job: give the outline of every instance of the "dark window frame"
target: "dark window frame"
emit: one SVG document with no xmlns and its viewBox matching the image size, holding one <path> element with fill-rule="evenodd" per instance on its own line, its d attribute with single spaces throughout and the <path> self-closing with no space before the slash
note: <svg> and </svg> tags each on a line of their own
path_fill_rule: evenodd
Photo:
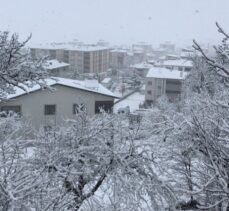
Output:
<svg viewBox="0 0 229 211">
<path fill-rule="evenodd" d="M 45 104 L 44 107 L 44 114 L 45 116 L 52 115 L 56 115 L 56 104 Z M 50 109 L 51 106 L 54 106 L 54 110 L 47 110 Z"/>
<path fill-rule="evenodd" d="M 1 106 L 1 112 L 5 112 L 7 116 L 9 114 L 11 113 L 9 112 L 12 112 L 20 116 L 21 116 L 21 105 L 4 105 L 6 106 Z M 16 109 L 16 110 L 14 109 L 9 109 L 8 108 L 12 107 L 10 108 L 16 108 L 16 107 L 20 109 Z M 18 110 L 19 111 L 15 111 L 17 110 Z M 4 116 L 6 115 L 1 115 Z M 5 109 L 6 107 L 7 109 Z"/>
<path fill-rule="evenodd" d="M 77 114 L 81 111 L 82 112 L 87 110 L 86 105 L 83 103 L 74 103 L 72 107 L 73 111 L 72 109 L 73 113 L 73 114 Z"/>
<path fill-rule="evenodd" d="M 150 95 L 152 95 L 152 91 L 151 90 L 147 90 L 147 94 Z"/>
<path fill-rule="evenodd" d="M 110 101 L 108 100 L 104 100 L 106 101 L 95 101 L 95 114 L 97 114 L 101 113 L 101 109 L 104 109 L 105 112 L 112 113 L 113 111 L 114 102 L 110 100 Z"/>
</svg>

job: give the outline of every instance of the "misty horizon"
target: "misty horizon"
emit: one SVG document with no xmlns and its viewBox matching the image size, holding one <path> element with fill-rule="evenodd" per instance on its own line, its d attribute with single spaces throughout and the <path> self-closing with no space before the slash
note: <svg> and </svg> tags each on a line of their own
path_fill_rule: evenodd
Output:
<svg viewBox="0 0 229 211">
<path fill-rule="evenodd" d="M 32 32 L 32 38 L 28 44 L 33 44 L 59 42 L 68 42 L 76 39 L 85 43 L 93 44 L 100 40 L 104 40 L 108 42 L 112 45 L 128 45 L 140 42 L 146 42 L 156 46 L 161 43 L 166 42 L 174 43 L 179 46 L 187 45 L 191 45 L 193 39 L 205 44 L 215 43 L 220 40 L 215 24 L 216 20 L 227 32 L 229 27 L 227 15 L 229 8 L 229 4 L 227 0 L 222 0 L 220 4 L 215 0 L 204 0 L 200 1 L 194 0 L 183 1 L 179 0 L 168 1 L 168 0 L 157 1 L 143 0 L 145 1 L 129 0 L 123 1 L 119 0 L 113 1 L 95 0 L 75 1 L 71 0 L 64 2 L 60 0 L 56 1 L 52 0 L 35 2 L 27 0 L 19 1 L 9 1 L 2 3 L 4 10 L 0 12 L 1 21 L 0 26 L 1 31 L 9 30 L 12 33 L 18 33 L 21 39 L 25 39 Z"/>
</svg>

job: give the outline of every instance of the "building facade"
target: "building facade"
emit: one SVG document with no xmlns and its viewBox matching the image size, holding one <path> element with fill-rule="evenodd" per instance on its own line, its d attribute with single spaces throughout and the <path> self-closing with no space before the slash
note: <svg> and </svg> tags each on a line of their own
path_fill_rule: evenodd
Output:
<svg viewBox="0 0 229 211">
<path fill-rule="evenodd" d="M 133 50 L 143 50 L 144 53 L 151 53 L 152 51 L 152 45 L 148 43 L 142 42 L 137 43 L 132 45 Z"/>
<path fill-rule="evenodd" d="M 123 49 L 114 49 L 110 51 L 110 67 L 114 69 L 118 69 L 127 68 L 129 66 L 129 62 L 128 55 L 127 51 Z"/>
<path fill-rule="evenodd" d="M 96 74 L 105 72 L 108 70 L 109 66 L 109 50 L 107 47 L 95 46 L 80 46 L 58 45 L 51 45 L 49 46 L 44 46 L 46 47 L 39 46 L 30 48 L 31 55 L 33 58 L 37 58 L 41 56 L 48 56 L 49 59 L 56 59 L 63 62 L 70 64 L 70 66 L 71 70 L 76 71 L 81 74 L 88 73 L 92 73 Z"/>
<path fill-rule="evenodd" d="M 55 78 L 55 80 L 49 79 L 45 82 L 54 89 L 50 90 L 47 89 L 43 90 L 37 85 L 32 88 L 28 88 L 28 94 L 23 90 L 17 88 L 16 93 L 8 96 L 8 100 L 0 103 L 0 107 L 1 111 L 7 112 L 12 111 L 19 113 L 24 116 L 31 120 L 32 126 L 38 128 L 41 126 L 51 126 L 64 123 L 64 120 L 73 119 L 75 118 L 77 113 L 84 110 L 90 116 L 100 112 L 102 108 L 103 109 L 108 112 L 112 112 L 113 102 L 114 104 L 115 95 L 100 84 L 96 83 L 93 84 L 93 81 L 88 81 L 87 83 L 75 80 L 60 78 Z"/>
<path fill-rule="evenodd" d="M 166 95 L 171 102 L 176 102 L 180 97 L 182 85 L 182 81 L 185 77 L 187 73 L 181 72 L 183 71 L 171 70 L 165 68 L 155 67 L 150 69 L 146 77 L 145 84 L 145 102 L 149 104 L 154 104 L 158 98 L 164 95 Z"/>
</svg>

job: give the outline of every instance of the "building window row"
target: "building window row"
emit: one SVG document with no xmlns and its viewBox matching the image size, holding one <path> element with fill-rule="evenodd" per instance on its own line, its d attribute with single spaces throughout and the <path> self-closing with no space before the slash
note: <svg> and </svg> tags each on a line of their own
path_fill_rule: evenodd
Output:
<svg viewBox="0 0 229 211">
<path fill-rule="evenodd" d="M 86 111 L 86 105 L 82 103 L 80 104 L 73 104 L 72 110 L 73 112 L 73 114 L 77 114 L 83 111 Z M 56 105 L 45 105 L 44 108 L 44 114 L 47 115 L 56 115 Z"/>
<path fill-rule="evenodd" d="M 99 113 L 102 111 L 108 112 L 108 113 L 112 112 L 113 105 L 113 101 L 95 101 L 95 113 Z M 10 114 L 16 113 L 20 115 L 21 115 L 21 106 L 19 105 L 14 105 L 10 106 L 2 106 L 1 108 L 1 112 L 2 112 L 1 116 L 5 116 L 5 117 Z M 57 111 L 56 106 L 55 104 L 48 104 L 44 105 L 44 115 L 46 116 L 50 115 L 51 116 L 56 115 Z M 87 111 L 87 108 L 85 104 L 81 103 L 79 104 L 73 104 L 72 107 L 72 112 L 73 114 L 77 114 L 84 111 Z"/>
<path fill-rule="evenodd" d="M 14 113 L 19 114 L 17 115 L 21 115 L 21 106 L 17 105 L 13 106 L 2 106 L 1 109 L 1 117 L 5 117 Z"/>
<path fill-rule="evenodd" d="M 1 112 L 5 114 L 0 116 L 6 116 L 12 113 L 22 114 L 21 113 L 21 106 L 19 105 L 16 105 L 12 106 L 2 106 L 1 108 Z M 44 105 L 44 115 L 56 115 L 56 105 L 54 104 L 46 104 L 48 105 Z M 86 107 L 84 103 L 83 105 L 82 103 L 80 104 L 73 104 L 73 114 L 76 114 L 82 111 L 86 111 Z"/>
</svg>

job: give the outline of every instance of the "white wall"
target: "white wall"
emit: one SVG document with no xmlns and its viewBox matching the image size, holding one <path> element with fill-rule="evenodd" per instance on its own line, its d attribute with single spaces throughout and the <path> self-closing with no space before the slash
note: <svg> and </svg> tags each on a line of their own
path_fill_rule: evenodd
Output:
<svg viewBox="0 0 229 211">
<path fill-rule="evenodd" d="M 51 123 L 59 123 L 63 122 L 63 119 L 72 118 L 76 117 L 73 113 L 73 104 L 78 104 L 83 103 L 86 105 L 88 114 L 92 116 L 95 112 L 95 101 L 111 101 L 115 100 L 111 97 L 103 95 L 69 87 L 60 85 L 56 85 L 52 87 L 56 89 L 52 92 L 49 90 L 40 90 L 29 94 L 23 95 L 0 104 L 0 106 L 7 105 L 20 105 L 21 109 L 22 115 L 30 118 L 32 123 L 34 127 L 38 128 L 42 125 L 47 125 Z M 44 104 L 56 104 L 56 116 L 48 115 L 44 115 Z"/>
</svg>

